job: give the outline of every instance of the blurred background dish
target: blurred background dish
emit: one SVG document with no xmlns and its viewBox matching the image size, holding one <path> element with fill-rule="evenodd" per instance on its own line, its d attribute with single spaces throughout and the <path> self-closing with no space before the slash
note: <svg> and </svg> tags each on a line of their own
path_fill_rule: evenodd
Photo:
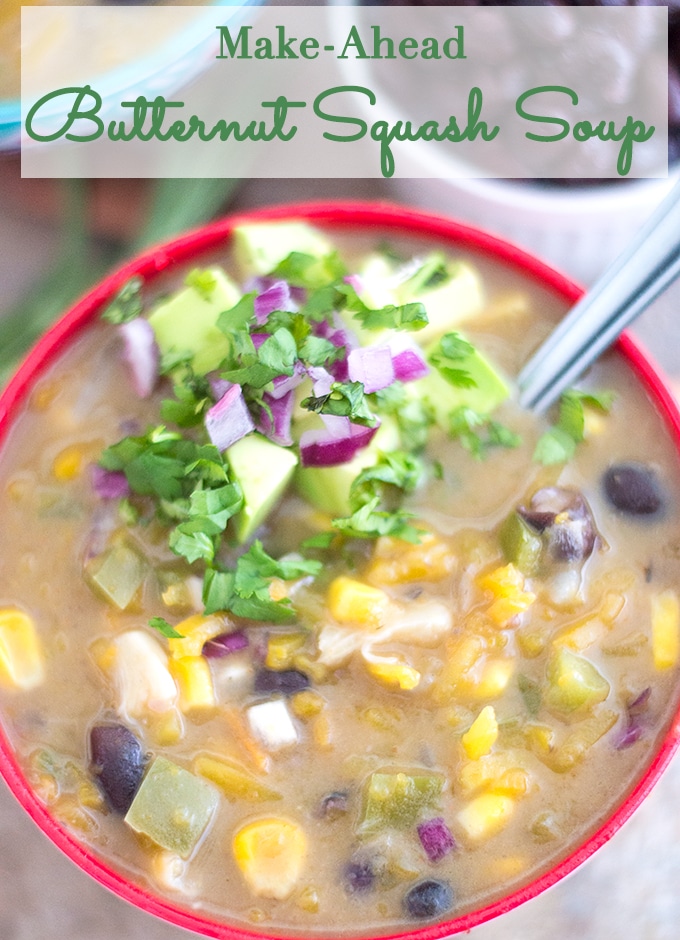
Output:
<svg viewBox="0 0 680 940">
<path fill-rule="evenodd" d="M 208 64 L 210 44 L 204 39 L 206 22 L 212 28 L 214 16 L 206 11 L 206 18 L 190 16 L 190 27 L 176 34 L 170 30 L 150 44 L 146 36 L 132 36 L 128 45 L 118 44 L 101 75 L 102 84 L 99 89 L 104 96 L 132 88 L 141 80 L 151 80 L 159 92 L 167 92 L 186 83 Z M 82 5 L 82 0 L 3 0 L 0 4 L 0 150 L 13 150 L 19 146 L 21 120 L 20 91 L 21 86 L 20 61 L 21 6 L 53 7 L 52 11 L 44 10 L 44 31 L 31 35 L 36 49 L 26 49 L 26 38 L 21 52 L 31 54 L 44 66 L 45 75 L 49 77 L 49 33 L 59 31 L 59 6 Z M 221 22 L 235 24 L 244 21 L 246 8 L 260 5 L 261 0 L 165 0 L 164 4 L 185 7 L 217 6 L 232 8 L 221 15 Z M 118 0 L 118 5 L 135 6 L 152 5 L 156 0 Z M 98 5 L 98 0 L 88 0 L 91 6 Z M 201 54 L 202 45 L 206 50 L 206 55 Z"/>
</svg>

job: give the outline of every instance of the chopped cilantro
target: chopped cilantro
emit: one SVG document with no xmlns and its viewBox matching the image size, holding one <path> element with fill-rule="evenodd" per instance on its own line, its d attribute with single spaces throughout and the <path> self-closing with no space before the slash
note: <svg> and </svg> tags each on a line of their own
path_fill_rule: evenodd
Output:
<svg viewBox="0 0 680 940">
<path fill-rule="evenodd" d="M 377 419 L 370 409 L 369 405 L 364 392 L 364 385 L 360 382 L 350 382 L 344 383 L 336 382 L 332 384 L 330 393 L 322 396 L 311 396 L 302 400 L 301 407 L 318 414 L 348 417 L 352 422 L 371 427 L 375 425 Z"/>
<path fill-rule="evenodd" d="M 470 408 L 463 406 L 454 411 L 450 416 L 450 434 L 454 439 L 458 439 L 463 446 L 478 459 L 484 459 L 489 449 L 496 446 L 508 448 L 518 447 L 521 442 L 521 437 L 499 422 Z"/>
<path fill-rule="evenodd" d="M 416 397 L 410 397 L 407 392 L 403 383 L 396 381 L 389 386 L 379 391 L 374 394 L 377 410 L 384 414 L 393 416 L 399 428 L 402 445 L 407 451 L 418 452 L 425 448 L 431 427 L 434 423 L 434 416 L 432 407 L 425 401 Z"/>
<path fill-rule="evenodd" d="M 273 276 L 286 280 L 291 286 L 312 289 L 323 287 L 334 281 L 340 279 L 346 274 L 347 270 L 338 253 L 334 251 L 320 258 L 305 253 L 293 251 L 279 263 L 272 273 Z"/>
<path fill-rule="evenodd" d="M 149 619 L 149 626 L 158 631 L 166 638 L 184 638 L 184 635 L 178 632 L 168 621 L 161 617 L 157 616 Z"/>
<path fill-rule="evenodd" d="M 345 351 L 344 347 L 338 347 L 329 340 L 321 337 L 310 335 L 304 341 L 300 348 L 300 358 L 311 366 L 325 366 L 331 364 L 344 355 Z"/>
<path fill-rule="evenodd" d="M 375 465 L 362 470 L 352 482 L 350 490 L 350 505 L 357 508 L 372 500 L 376 496 L 384 499 L 387 491 L 391 488 L 403 494 L 411 492 L 424 480 L 425 466 L 421 459 L 405 451 L 396 451 L 391 453 L 382 453 Z"/>
<path fill-rule="evenodd" d="M 301 542 L 301 548 L 306 549 L 316 549 L 325 550 L 331 547 L 331 546 L 337 537 L 336 533 L 327 531 L 314 534 Z"/>
<path fill-rule="evenodd" d="M 252 362 L 221 373 L 222 377 L 227 380 L 242 385 L 248 385 L 254 388 L 263 388 L 279 375 L 292 375 L 298 355 L 296 342 L 289 330 L 281 328 L 262 342 Z M 243 362 L 249 357 L 242 357 Z"/>
<path fill-rule="evenodd" d="M 332 520 L 332 526 L 346 536 L 357 538 L 377 538 L 383 536 L 390 536 L 414 543 L 418 543 L 423 531 L 410 524 L 413 514 L 400 509 L 388 511 L 379 509 L 380 501 L 380 496 L 376 496 L 347 517 Z"/>
<path fill-rule="evenodd" d="M 294 619 L 294 611 L 288 598 L 273 600 L 270 591 L 272 578 L 279 578 L 286 581 L 305 576 L 318 574 L 322 566 L 320 562 L 296 557 L 277 560 L 266 553 L 260 541 L 256 540 L 247 552 L 240 556 L 233 570 L 221 570 L 209 567 L 204 578 L 203 597 L 206 613 L 213 613 L 219 610 L 229 611 L 239 617 L 257 620 L 267 620 L 273 623 L 284 623 Z"/>
<path fill-rule="evenodd" d="M 175 399 L 166 399 L 161 403 L 160 410 L 162 421 L 175 424 L 180 427 L 191 427 L 200 424 L 204 417 L 206 412 L 213 403 L 209 382 L 202 376 L 197 376 L 190 372 L 184 377 L 183 382 L 175 384 L 173 388 Z"/>
<path fill-rule="evenodd" d="M 195 268 L 191 270 L 185 278 L 185 282 L 186 286 L 193 287 L 203 299 L 209 300 L 217 283 L 217 281 L 213 273 L 208 270 Z"/>
<path fill-rule="evenodd" d="M 408 279 L 407 283 L 411 296 L 416 296 L 423 290 L 428 291 L 450 279 L 450 276 L 445 256 L 440 252 L 434 252 L 427 257 L 423 263 Z"/>
<path fill-rule="evenodd" d="M 460 363 L 476 351 L 473 346 L 458 333 L 454 331 L 446 334 L 441 338 L 436 348 L 429 356 L 429 361 L 449 383 L 457 387 L 464 388 L 471 388 L 476 386 L 476 382 L 467 371 L 460 367 Z"/>
<path fill-rule="evenodd" d="M 424 305 L 418 301 L 399 306 L 389 305 L 379 309 L 371 309 L 363 305 L 361 309 L 355 310 L 353 316 L 360 321 L 364 328 L 370 330 L 380 330 L 386 328 L 400 330 L 416 331 L 426 326 L 429 322 Z"/>
<path fill-rule="evenodd" d="M 591 407 L 605 412 L 609 411 L 614 399 L 613 393 L 605 391 L 601 392 L 587 392 L 576 389 L 569 389 L 561 396 L 557 423 L 539 437 L 533 456 L 534 460 L 545 465 L 550 465 L 568 461 L 575 453 L 576 445 L 584 440 L 585 432 L 585 407 Z"/>
<path fill-rule="evenodd" d="M 102 318 L 109 322 L 117 325 L 128 322 L 138 317 L 142 312 L 143 308 L 141 292 L 144 280 L 139 276 L 135 276 L 126 282 L 103 311 Z"/>
</svg>

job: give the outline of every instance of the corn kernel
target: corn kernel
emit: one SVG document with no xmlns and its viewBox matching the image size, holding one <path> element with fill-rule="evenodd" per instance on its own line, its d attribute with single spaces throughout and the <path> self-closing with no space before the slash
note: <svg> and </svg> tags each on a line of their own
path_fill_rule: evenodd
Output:
<svg viewBox="0 0 680 940">
<path fill-rule="evenodd" d="M 320 902 L 318 890 L 314 886 L 310 885 L 302 890 L 296 898 L 296 905 L 303 911 L 307 913 L 318 913 Z"/>
<path fill-rule="evenodd" d="M 78 477 L 81 473 L 85 462 L 82 448 L 76 445 L 65 447 L 54 459 L 52 465 L 52 472 L 55 478 L 60 482 L 68 482 Z"/>
<path fill-rule="evenodd" d="M 291 895 L 301 874 L 307 849 L 307 841 L 304 831 L 297 823 L 279 817 L 270 817 L 256 820 L 247 824 L 238 830 L 234 836 L 232 846 L 235 859 L 250 889 L 258 896 L 284 900 Z"/>
<path fill-rule="evenodd" d="M 594 644 L 600 642 L 609 630 L 609 625 L 605 623 L 601 617 L 595 616 L 581 620 L 558 635 L 553 644 L 565 646 L 576 652 L 582 651 Z"/>
<path fill-rule="evenodd" d="M 676 592 L 669 589 L 660 594 L 656 595 L 652 599 L 652 648 L 655 667 L 659 670 L 665 670 L 677 664 L 680 653 L 680 606 Z"/>
<path fill-rule="evenodd" d="M 160 747 L 164 747 L 173 745 L 180 741 L 184 733 L 184 728 L 181 717 L 176 709 L 172 708 L 154 720 L 149 729 L 156 745 Z"/>
<path fill-rule="evenodd" d="M 181 638 L 170 638 L 167 644 L 173 657 L 180 658 L 189 656 L 200 656 L 204 645 L 207 641 L 225 632 L 225 623 L 218 617 L 195 614 L 177 624 L 175 628 L 176 632 L 181 634 Z"/>
<path fill-rule="evenodd" d="M 522 764 L 523 758 L 517 751 L 505 751 L 481 756 L 479 759 L 462 763 L 458 770 L 458 781 L 462 794 L 467 797 L 481 790 L 490 790 L 510 796 L 520 797 L 526 794 L 529 784 L 529 774 Z"/>
<path fill-rule="evenodd" d="M 497 698 L 505 691 L 514 672 L 514 663 L 509 659 L 498 659 L 489 659 L 483 666 L 479 679 L 472 685 L 470 692 L 476 699 L 486 699 Z"/>
<path fill-rule="evenodd" d="M 513 855 L 509 856 L 501 856 L 493 860 L 487 867 L 487 871 L 498 881 L 503 883 L 517 877 L 523 873 L 528 865 L 528 859 L 520 855 Z"/>
<path fill-rule="evenodd" d="M 379 584 L 394 585 L 417 581 L 438 581 L 449 575 L 456 568 L 456 557 L 448 544 L 439 540 L 431 532 L 422 536 L 420 542 L 415 545 L 390 537 L 383 537 L 378 540 L 373 559 L 367 573 L 368 579 Z"/>
<path fill-rule="evenodd" d="M 312 690 L 304 690 L 292 696 L 290 702 L 293 713 L 299 718 L 303 720 L 308 720 L 318 715 L 325 707 L 325 701 L 320 694 Z"/>
<path fill-rule="evenodd" d="M 493 706 L 489 705 L 483 708 L 461 740 L 465 753 L 469 759 L 476 760 L 489 753 L 498 736 L 498 724 Z"/>
<path fill-rule="evenodd" d="M 327 749 L 332 746 L 332 738 L 330 721 L 327 714 L 322 713 L 314 718 L 312 726 L 312 732 L 315 745 L 320 748 Z"/>
<path fill-rule="evenodd" d="M 380 660 L 376 659 L 366 661 L 366 668 L 370 675 L 386 686 L 397 687 L 402 690 L 409 691 L 417 687 L 421 678 L 420 672 L 408 664 L 397 660 Z"/>
<path fill-rule="evenodd" d="M 44 678 L 44 660 L 42 648 L 33 620 L 28 615 L 16 608 L 0 608 L 0 680 L 15 688 L 26 690 L 33 688 L 41 684 Z"/>
<path fill-rule="evenodd" d="M 524 591 L 524 575 L 511 563 L 507 565 L 497 568 L 478 579 L 479 586 L 492 592 L 495 599 L 489 607 L 488 614 L 492 621 L 499 626 L 504 626 L 516 616 L 527 610 L 536 599 L 536 594 Z"/>
<path fill-rule="evenodd" d="M 457 815 L 457 820 L 471 841 L 479 841 L 494 835 L 506 825 L 515 808 L 515 801 L 506 795 L 494 793 L 482 793 L 465 806 Z"/>
<path fill-rule="evenodd" d="M 178 683 L 180 694 L 180 708 L 186 714 L 212 708 L 217 704 L 209 664 L 203 656 L 187 656 L 171 659 L 169 663 L 170 672 Z"/>
<path fill-rule="evenodd" d="M 268 638 L 265 664 L 267 668 L 275 670 L 283 670 L 291 667 L 295 655 L 305 644 L 307 637 L 306 633 L 296 632 L 298 633 L 273 634 Z"/>
<path fill-rule="evenodd" d="M 365 626 L 375 630 L 384 624 L 389 604 L 389 597 L 384 591 L 353 579 L 343 576 L 335 578 L 329 587 L 327 599 L 329 609 L 332 615 L 339 623 Z"/>
</svg>

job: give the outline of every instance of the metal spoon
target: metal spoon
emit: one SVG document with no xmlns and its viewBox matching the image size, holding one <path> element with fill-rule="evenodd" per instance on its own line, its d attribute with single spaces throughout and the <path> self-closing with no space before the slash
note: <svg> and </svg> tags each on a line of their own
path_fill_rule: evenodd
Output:
<svg viewBox="0 0 680 940">
<path fill-rule="evenodd" d="M 520 405 L 539 411 L 545 410 L 617 337 L 648 305 L 680 275 L 680 183 L 677 183 L 640 230 L 631 243 L 606 270 L 593 287 L 572 309 L 523 367 L 517 379 Z"/>
</svg>

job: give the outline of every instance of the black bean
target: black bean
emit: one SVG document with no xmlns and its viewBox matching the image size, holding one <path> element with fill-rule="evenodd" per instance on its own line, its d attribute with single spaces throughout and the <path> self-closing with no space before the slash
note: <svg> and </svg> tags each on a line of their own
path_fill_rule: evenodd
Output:
<svg viewBox="0 0 680 940">
<path fill-rule="evenodd" d="M 254 691 L 259 694 L 280 693 L 289 696 L 306 689 L 310 686 L 310 680 L 308 676 L 299 670 L 293 669 L 280 670 L 262 669 L 255 675 L 254 686 Z"/>
<path fill-rule="evenodd" d="M 343 816 L 348 812 L 349 806 L 349 797 L 347 791 L 333 791 L 322 798 L 319 810 L 319 817 L 329 820 L 334 820 Z"/>
<path fill-rule="evenodd" d="M 128 728 L 121 724 L 110 723 L 97 725 L 92 728 L 90 734 L 91 769 L 106 797 L 109 804 L 114 811 L 123 814 L 127 812 L 134 798 L 143 776 L 146 759 L 140 742 Z"/>
<path fill-rule="evenodd" d="M 370 859 L 360 858 L 350 862 L 345 866 L 344 873 L 344 881 L 345 889 L 349 894 L 364 893 L 370 891 L 374 886 L 376 879 L 376 873 Z"/>
<path fill-rule="evenodd" d="M 584 560 L 589 557 L 594 548 L 597 536 L 595 524 L 590 508 L 581 493 L 576 490 L 564 487 L 547 487 L 539 490 L 533 495 L 529 507 L 519 507 L 518 512 L 527 523 L 543 536 L 545 546 L 554 561 L 571 563 Z"/>
<path fill-rule="evenodd" d="M 453 904 L 454 898 L 450 883 L 434 879 L 427 879 L 418 883 L 408 891 L 403 900 L 403 906 L 407 915 L 415 919 L 423 920 L 440 917 L 450 910 Z"/>
<path fill-rule="evenodd" d="M 611 466 L 605 473 L 603 482 L 606 495 L 610 503 L 622 512 L 633 515 L 652 515 L 662 508 L 664 500 L 660 484 L 653 469 L 645 464 L 637 462 L 628 462 Z"/>
</svg>

